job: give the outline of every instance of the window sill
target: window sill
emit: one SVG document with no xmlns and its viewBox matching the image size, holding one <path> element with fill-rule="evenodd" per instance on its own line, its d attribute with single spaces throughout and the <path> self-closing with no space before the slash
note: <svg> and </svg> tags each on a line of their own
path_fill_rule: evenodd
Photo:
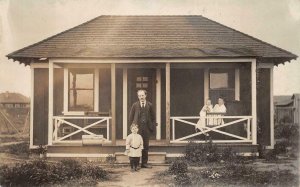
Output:
<svg viewBox="0 0 300 187">
<path fill-rule="evenodd" d="M 82 111 L 66 111 L 62 112 L 64 114 L 62 115 L 69 116 L 81 116 L 85 115 L 86 112 Z"/>
</svg>

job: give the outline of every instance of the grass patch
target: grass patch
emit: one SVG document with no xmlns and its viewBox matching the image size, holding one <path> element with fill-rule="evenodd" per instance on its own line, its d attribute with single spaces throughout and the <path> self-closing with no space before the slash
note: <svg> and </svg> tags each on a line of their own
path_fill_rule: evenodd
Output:
<svg viewBox="0 0 300 187">
<path fill-rule="evenodd" d="M 1 146 L 0 148 L 0 152 L 12 154 L 22 156 L 28 156 L 30 152 L 29 147 L 29 143 L 27 142 L 23 142 L 19 143 L 13 144 Z"/>
</svg>

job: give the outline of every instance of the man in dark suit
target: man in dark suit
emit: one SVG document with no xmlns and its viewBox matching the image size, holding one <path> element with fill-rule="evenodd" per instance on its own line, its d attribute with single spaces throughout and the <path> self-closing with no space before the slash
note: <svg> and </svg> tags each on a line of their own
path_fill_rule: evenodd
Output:
<svg viewBox="0 0 300 187">
<path fill-rule="evenodd" d="M 152 104 L 146 100 L 147 93 L 146 90 L 139 90 L 138 89 L 137 94 L 139 101 L 136 102 L 132 105 L 129 116 L 129 126 L 133 123 L 137 124 L 139 128 L 139 134 L 142 136 L 143 140 L 144 148 L 142 151 L 142 158 L 141 167 L 144 168 L 150 168 L 147 164 L 148 160 L 149 140 L 150 135 L 154 130 L 156 126 L 155 112 L 154 112 Z"/>
</svg>

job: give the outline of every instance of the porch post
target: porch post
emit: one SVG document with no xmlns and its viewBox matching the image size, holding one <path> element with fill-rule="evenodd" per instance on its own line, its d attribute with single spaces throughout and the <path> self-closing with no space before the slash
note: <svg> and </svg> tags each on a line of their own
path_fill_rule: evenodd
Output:
<svg viewBox="0 0 300 187">
<path fill-rule="evenodd" d="M 274 108 L 273 91 L 273 65 L 270 69 L 270 134 L 271 138 L 270 143 L 271 143 L 270 148 L 273 149 L 274 149 L 275 140 L 274 139 Z"/>
<path fill-rule="evenodd" d="M 30 106 L 30 148 L 33 148 L 33 119 L 34 115 L 33 117 L 34 109 L 34 82 L 35 84 L 34 79 L 34 70 L 33 66 L 30 66 L 31 72 L 31 91 Z"/>
<path fill-rule="evenodd" d="M 69 87 L 68 72 L 68 68 L 65 68 L 64 66 L 64 99 L 63 110 L 64 112 L 68 112 L 69 96 L 69 89 L 68 91 Z"/>
<path fill-rule="evenodd" d="M 52 141 L 53 127 L 53 94 L 53 87 L 54 69 L 54 63 L 49 58 L 49 88 L 48 111 L 48 145 L 52 145 Z"/>
<path fill-rule="evenodd" d="M 251 87 L 252 111 L 252 129 L 252 144 L 255 145 L 257 144 L 257 104 L 256 81 L 256 59 L 253 59 L 251 62 Z"/>
<path fill-rule="evenodd" d="M 161 69 L 159 68 L 157 69 L 156 70 L 156 121 L 158 125 L 157 124 L 156 131 L 156 139 L 159 140 L 161 139 Z"/>
<path fill-rule="evenodd" d="M 170 113 L 170 63 L 166 63 L 166 141 L 169 142 L 170 142 L 170 116 L 171 118 Z"/>
<path fill-rule="evenodd" d="M 95 75 L 94 82 L 94 89 L 95 87 L 94 96 L 94 110 L 95 112 L 99 112 L 99 70 L 98 68 L 94 70 Z"/>
<path fill-rule="evenodd" d="M 127 117 L 127 76 L 128 78 L 127 74 L 128 74 L 127 68 L 124 68 L 123 71 L 123 139 L 126 139 L 127 135 L 127 120 L 128 122 Z"/>
<path fill-rule="evenodd" d="M 209 70 L 210 69 L 206 68 L 204 70 L 204 103 L 206 103 L 206 100 L 209 99 Z"/>
<path fill-rule="evenodd" d="M 111 132 L 112 144 L 115 145 L 116 143 L 116 106 L 115 108 L 116 102 L 116 67 L 115 63 L 112 63 L 111 66 L 111 115 L 112 119 L 111 126 Z"/>
</svg>

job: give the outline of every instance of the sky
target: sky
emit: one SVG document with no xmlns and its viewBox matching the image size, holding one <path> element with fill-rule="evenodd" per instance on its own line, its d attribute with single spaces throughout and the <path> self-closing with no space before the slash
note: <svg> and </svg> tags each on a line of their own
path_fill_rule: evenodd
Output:
<svg viewBox="0 0 300 187">
<path fill-rule="evenodd" d="M 0 93 L 5 91 L 18 92 L 30 97 L 31 80 L 30 77 L 30 67 L 22 65 L 12 60 L 9 60 L 4 56 L 14 51 L 32 44 L 80 24 L 101 15 L 201 15 L 245 33 L 300 56 L 300 0 L 189 0 L 94 0 L 0 0 Z M 274 68 L 274 95 L 291 95 L 294 93 L 300 93 L 300 58 Z"/>
</svg>

